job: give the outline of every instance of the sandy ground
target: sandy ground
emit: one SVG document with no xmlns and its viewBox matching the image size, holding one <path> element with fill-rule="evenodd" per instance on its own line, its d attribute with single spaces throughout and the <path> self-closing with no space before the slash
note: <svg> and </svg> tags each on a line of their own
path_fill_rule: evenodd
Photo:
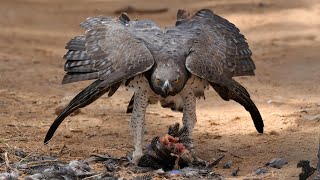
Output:
<svg viewBox="0 0 320 180">
<path fill-rule="evenodd" d="M 312 116 L 320 114 L 320 87 L 319 83 L 320 73 L 320 2 L 316 0 L 283 0 L 278 2 L 270 0 L 261 1 L 255 0 L 218 0 L 178 1 L 174 0 L 154 1 L 146 1 L 78 0 L 58 0 L 54 1 L 44 0 L 2 0 L 0 9 L 0 147 L 19 147 L 31 152 L 58 155 L 61 148 L 66 147 L 60 158 L 67 160 L 88 157 L 90 153 L 109 153 L 120 157 L 132 150 L 131 137 L 128 125 L 130 115 L 125 114 L 127 104 L 132 93 L 121 88 L 112 98 L 103 97 L 83 110 L 77 115 L 68 117 L 60 127 L 55 137 L 48 145 L 44 146 L 43 141 L 46 132 L 56 116 L 55 109 L 68 101 L 89 83 L 86 82 L 61 86 L 60 82 L 64 74 L 62 56 L 65 52 L 64 45 L 70 38 L 83 32 L 77 25 L 89 16 L 104 15 L 117 16 L 113 11 L 128 5 L 146 9 L 164 7 L 169 8 L 168 12 L 151 14 L 137 13 L 128 14 L 131 18 L 146 18 L 154 20 L 163 27 L 174 24 L 177 9 L 184 8 L 193 11 L 203 8 L 209 8 L 237 25 L 249 41 L 257 68 L 255 77 L 247 77 L 237 78 L 248 90 L 260 110 L 265 122 L 265 132 L 262 136 L 257 134 L 248 113 L 241 106 L 234 102 L 224 102 L 212 89 L 206 93 L 206 101 L 200 100 L 197 107 L 198 121 L 195 128 L 194 137 L 197 154 L 204 159 L 209 159 L 219 154 L 226 154 L 224 161 L 230 160 L 234 161 L 233 168 L 240 167 L 239 178 L 254 177 L 253 171 L 273 158 L 282 157 L 290 162 L 281 169 L 269 169 L 269 173 L 257 177 L 265 179 L 297 179 L 300 171 L 296 166 L 300 159 L 309 159 L 314 167 L 317 161 L 316 154 L 319 138 L 320 120 L 307 120 Z M 150 105 L 147 111 L 146 120 L 147 131 L 146 142 L 155 136 L 164 134 L 168 126 L 176 122 L 181 122 L 181 114 L 164 109 L 157 105 Z M 223 170 L 220 164 L 216 171 L 229 178 L 231 170 Z"/>
</svg>

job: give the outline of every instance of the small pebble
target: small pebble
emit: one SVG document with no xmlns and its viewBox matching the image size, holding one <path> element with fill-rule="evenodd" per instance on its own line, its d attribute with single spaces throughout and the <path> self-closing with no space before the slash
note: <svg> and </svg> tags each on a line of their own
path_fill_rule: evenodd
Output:
<svg viewBox="0 0 320 180">
<path fill-rule="evenodd" d="M 230 160 L 222 166 L 224 167 L 222 168 L 226 169 L 230 169 L 232 165 L 232 161 Z"/>
<path fill-rule="evenodd" d="M 268 173 L 268 170 L 263 168 L 259 168 L 255 170 L 255 172 L 257 175 L 264 174 Z"/>
<path fill-rule="evenodd" d="M 303 117 L 307 120 L 312 121 L 316 120 L 320 120 L 320 114 L 315 114 L 317 115 L 304 115 Z"/>
<path fill-rule="evenodd" d="M 233 176 L 237 176 L 239 171 L 240 171 L 240 170 L 239 166 L 238 168 L 234 170 L 231 174 Z"/>
</svg>

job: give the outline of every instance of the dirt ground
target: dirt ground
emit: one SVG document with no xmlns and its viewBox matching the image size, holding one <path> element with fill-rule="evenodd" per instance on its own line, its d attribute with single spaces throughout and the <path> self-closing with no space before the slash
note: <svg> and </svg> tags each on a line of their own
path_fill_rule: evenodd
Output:
<svg viewBox="0 0 320 180">
<path fill-rule="evenodd" d="M 308 120 L 320 114 L 320 2 L 316 0 L 284 0 L 280 1 L 264 0 L 213 0 L 184 1 L 170 0 L 157 1 L 91 0 L 1 0 L 0 13 L 0 147 L 8 146 L 22 148 L 30 152 L 39 152 L 45 154 L 58 155 L 62 147 L 66 146 L 60 158 L 67 160 L 88 157 L 90 153 L 109 153 L 116 156 L 123 156 L 132 149 L 132 139 L 128 125 L 130 115 L 125 114 L 127 104 L 133 94 L 123 88 L 110 98 L 104 96 L 94 103 L 81 110 L 79 114 L 67 118 L 60 127 L 53 140 L 47 146 L 42 143 L 46 132 L 56 116 L 55 111 L 58 107 L 66 103 L 90 82 L 61 85 L 61 81 L 64 74 L 62 56 L 65 52 L 64 45 L 71 37 L 83 33 L 78 24 L 90 16 L 102 15 L 117 16 L 114 11 L 128 5 L 132 5 L 141 9 L 168 8 L 167 12 L 149 14 L 145 13 L 130 13 L 129 17 L 142 19 L 147 18 L 153 20 L 163 27 L 174 25 L 176 12 L 180 8 L 196 11 L 201 8 L 209 8 L 237 25 L 246 37 L 254 54 L 253 58 L 257 67 L 256 76 L 236 78 L 247 88 L 260 111 L 265 123 L 265 134 L 257 135 L 249 114 L 241 106 L 234 102 L 224 102 L 211 88 L 206 94 L 206 100 L 199 100 L 197 106 L 198 122 L 195 127 L 194 138 L 197 154 L 204 159 L 209 159 L 219 154 L 226 154 L 224 161 L 233 160 L 233 168 L 240 167 L 239 179 L 256 177 L 253 172 L 273 158 L 280 157 L 287 159 L 289 163 L 281 169 L 269 169 L 269 173 L 257 177 L 265 179 L 297 179 L 301 170 L 295 167 L 299 160 L 306 159 L 315 167 L 317 159 L 316 155 L 319 139 L 320 119 Z M 182 115 L 162 108 L 158 105 L 150 105 L 147 111 L 146 120 L 146 143 L 153 137 L 166 133 L 167 127 L 175 122 L 181 122 Z M 229 178 L 231 170 L 225 170 L 220 166 L 215 171 Z"/>
</svg>

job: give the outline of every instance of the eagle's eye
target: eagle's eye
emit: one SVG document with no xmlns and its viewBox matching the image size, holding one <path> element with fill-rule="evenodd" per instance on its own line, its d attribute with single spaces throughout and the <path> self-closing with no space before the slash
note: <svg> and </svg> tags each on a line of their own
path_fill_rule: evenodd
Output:
<svg viewBox="0 0 320 180">
<path fill-rule="evenodd" d="M 175 84 L 179 82 L 179 78 L 174 80 L 173 79 L 172 83 Z"/>
<path fill-rule="evenodd" d="M 159 85 L 161 84 L 161 81 L 158 77 L 156 80 L 156 84 Z"/>
</svg>

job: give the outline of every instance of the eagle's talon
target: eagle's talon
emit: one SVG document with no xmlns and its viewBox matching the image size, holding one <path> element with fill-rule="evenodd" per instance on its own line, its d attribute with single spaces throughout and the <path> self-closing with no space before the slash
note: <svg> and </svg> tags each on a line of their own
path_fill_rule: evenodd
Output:
<svg viewBox="0 0 320 180">
<path fill-rule="evenodd" d="M 138 165 L 140 159 L 143 155 L 143 153 L 140 153 L 136 151 L 131 152 L 133 151 L 127 153 L 126 157 L 129 162 L 134 165 Z"/>
<path fill-rule="evenodd" d="M 140 159 L 143 155 L 143 153 L 137 153 L 133 152 L 133 157 L 132 155 L 131 163 L 135 165 L 138 165 Z"/>
</svg>

